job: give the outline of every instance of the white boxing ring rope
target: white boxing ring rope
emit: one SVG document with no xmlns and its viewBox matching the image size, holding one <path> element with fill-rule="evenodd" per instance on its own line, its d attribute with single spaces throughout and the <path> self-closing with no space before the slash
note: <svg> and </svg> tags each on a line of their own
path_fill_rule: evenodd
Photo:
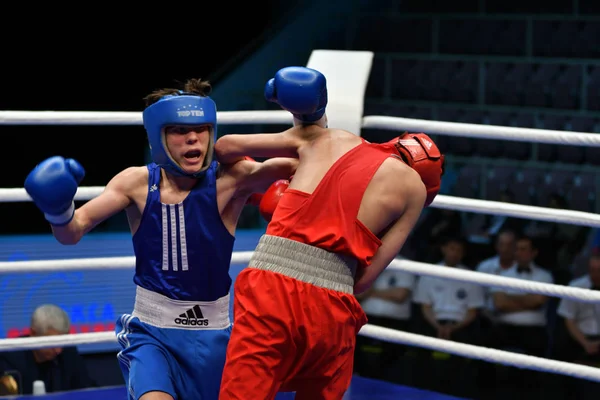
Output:
<svg viewBox="0 0 600 400">
<path fill-rule="evenodd" d="M 600 135 L 588 133 L 444 122 L 380 116 L 364 116 L 362 127 L 400 131 L 418 131 L 433 134 L 489 139 L 600 147 Z M 358 334 L 377 339 L 431 349 L 461 356 L 523 368 L 546 371 L 600 382 L 600 369 L 581 365 L 470 345 L 404 332 L 367 324 Z M 472 271 L 444 268 L 436 265 L 404 260 L 394 260 L 388 268 L 402 270 L 410 273 L 505 288 L 586 302 L 600 303 L 600 292 L 591 290 L 503 277 Z M 568 210 L 561 210 L 439 195 L 433 203 L 433 207 L 461 211 L 476 212 L 595 227 L 600 227 L 600 215 Z M 0 125 L 142 125 L 141 112 L 66 112 L 44 111 L 0 111 Z M 106 257 L 78 259 L 0 262 L 0 273 L 12 273 L 92 269 L 115 269 L 134 268 L 135 257 Z M 110 342 L 117 342 L 114 332 L 99 332 L 40 337 L 8 339 L 0 340 L 0 351 Z M 288 112 L 282 111 L 218 112 L 219 123 L 226 125 L 251 124 L 291 124 L 292 120 Z M 22 187 L 0 189 L 0 202 L 25 202 L 31 200 Z M 100 194 L 104 187 L 79 187 L 76 200 L 88 200 Z M 235 252 L 232 257 L 231 264 L 247 263 L 253 252 Z"/>
<path fill-rule="evenodd" d="M 82 126 L 97 125 L 142 125 L 142 112 L 74 112 L 68 111 L 64 112 L 60 111 L 0 111 L 0 125 L 78 125 Z M 292 116 L 287 111 L 229 111 L 227 112 L 218 112 L 218 124 L 223 125 L 254 124 L 293 124 Z"/>
<path fill-rule="evenodd" d="M 471 345 L 414 334 L 373 325 L 367 323 L 358 334 L 365 336 L 390 342 L 426 348 L 445 352 L 460 356 L 529 369 L 539 370 L 600 382 L 600 369 L 592 367 L 553 360 Z M 72 334 L 30 338 L 17 338 L 0 340 L 0 351 L 24 349 L 34 349 L 67 345 L 75 345 L 118 342 L 115 333 L 111 332 L 88 333 Z"/>
<path fill-rule="evenodd" d="M 582 132 L 562 131 L 465 123 L 461 123 L 383 116 L 363 116 L 362 121 L 362 128 L 380 129 L 384 130 L 422 132 L 441 135 L 467 137 L 473 138 L 554 144 L 577 145 L 593 147 L 600 147 L 600 138 L 597 134 Z M 0 111 L 0 125 L 142 125 L 142 112 L 93 112 L 71 111 Z M 292 124 L 293 120 L 289 113 L 285 111 L 221 111 L 217 113 L 219 124 L 224 125 L 260 124 L 282 125 Z"/>
<path fill-rule="evenodd" d="M 586 212 L 556 209 L 544 207 L 522 205 L 516 204 L 493 201 L 465 198 L 443 195 L 437 195 L 431 206 L 435 208 L 448 209 L 459 211 L 476 212 L 520 218 L 537 219 L 537 220 L 560 223 L 593 227 L 600 227 L 600 215 Z M 23 188 L 0 188 L 0 203 L 5 202 L 28 202 L 32 200 Z M 80 201 L 92 199 L 101 193 L 105 188 L 100 186 L 93 187 L 79 187 L 74 200 Z"/>
<path fill-rule="evenodd" d="M 498 276 L 475 271 L 445 268 L 438 265 L 406 260 L 393 260 L 387 268 L 391 270 L 399 270 L 413 274 L 429 276 L 481 285 L 517 290 L 525 292 L 570 299 L 576 301 L 592 303 L 600 303 L 600 291 L 532 281 L 523 280 L 516 278 Z M 133 269 L 135 265 L 135 256 L 125 256 L 123 257 L 104 257 L 27 261 L 16 261 L 0 262 L 0 273 L 17 273 L 86 270 Z M 253 252 L 247 251 L 245 252 L 233 252 L 230 264 L 245 264 L 249 262 Z"/>
</svg>

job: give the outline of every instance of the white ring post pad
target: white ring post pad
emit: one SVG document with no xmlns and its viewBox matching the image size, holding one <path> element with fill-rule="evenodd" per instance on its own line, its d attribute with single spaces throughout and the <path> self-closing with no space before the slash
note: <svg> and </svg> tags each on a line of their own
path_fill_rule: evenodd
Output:
<svg viewBox="0 0 600 400">
<path fill-rule="evenodd" d="M 329 128 L 344 129 L 360 137 L 364 107 L 364 97 L 371 70 L 374 53 L 366 51 L 313 50 L 306 66 L 319 71 L 326 77 L 328 92 L 328 102 L 326 114 Z"/>
</svg>

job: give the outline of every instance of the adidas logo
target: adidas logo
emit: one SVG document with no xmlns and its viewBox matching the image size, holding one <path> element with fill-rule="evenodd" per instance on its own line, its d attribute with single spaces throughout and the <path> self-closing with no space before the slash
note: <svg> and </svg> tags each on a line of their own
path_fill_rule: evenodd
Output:
<svg viewBox="0 0 600 400">
<path fill-rule="evenodd" d="M 410 146 L 421 147 L 421 143 L 415 139 L 406 139 L 402 140 L 399 140 L 399 143 L 406 146 Z M 421 140 L 427 149 L 431 149 L 433 145 L 434 144 L 430 141 L 426 139 L 421 139 Z"/>
<path fill-rule="evenodd" d="M 205 319 L 199 305 L 195 305 L 194 307 L 188 310 L 184 313 L 180 314 L 178 318 L 175 318 L 174 322 L 179 325 L 190 326 L 208 326 L 208 319 Z"/>
</svg>

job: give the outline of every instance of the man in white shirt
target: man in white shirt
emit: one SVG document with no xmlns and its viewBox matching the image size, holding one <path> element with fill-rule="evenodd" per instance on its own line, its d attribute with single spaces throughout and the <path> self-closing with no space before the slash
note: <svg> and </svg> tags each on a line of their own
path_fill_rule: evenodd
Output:
<svg viewBox="0 0 600 400">
<path fill-rule="evenodd" d="M 516 234 L 512 231 L 507 230 L 499 233 L 496 239 L 495 244 L 496 255 L 480 262 L 476 268 L 476 271 L 491 274 L 498 275 L 503 271 L 515 266 Z M 484 288 L 486 304 L 482 314 L 482 320 L 485 326 L 485 331 L 491 330 L 491 325 L 494 321 L 494 313 L 493 300 L 490 287 Z"/>
<path fill-rule="evenodd" d="M 495 242 L 495 247 L 496 255 L 480 262 L 477 267 L 476 270 L 480 272 L 495 274 L 499 274 L 502 270 L 506 270 L 515 265 L 516 235 L 513 231 L 506 230 L 499 233 Z"/>
<path fill-rule="evenodd" d="M 413 300 L 416 304 L 420 304 L 424 321 L 422 334 L 443 339 L 472 344 L 479 344 L 479 325 L 477 319 L 480 309 L 484 307 L 484 291 L 480 285 L 427 276 L 421 276 L 418 281 Z M 459 357 L 449 357 L 449 360 L 435 360 L 439 355 L 435 352 L 424 350 L 417 368 L 422 368 L 421 375 L 430 381 L 425 387 L 421 381 L 416 385 L 434 391 L 448 393 L 456 396 L 468 398 L 475 398 L 477 362 Z M 466 243 L 460 238 L 450 238 L 445 241 L 441 247 L 443 259 L 438 265 L 442 268 L 450 268 L 467 269 L 462 263 L 466 248 Z"/>
<path fill-rule="evenodd" d="M 493 287 L 491 290 L 496 321 L 491 330 L 490 346 L 499 349 L 522 353 L 544 358 L 548 344 L 547 333 L 546 304 L 548 300 L 546 296 L 514 290 Z M 546 283 L 553 283 L 553 277 L 548 271 L 536 265 L 534 261 L 538 253 L 537 247 L 532 238 L 524 236 L 517 239 L 515 256 L 516 265 L 500 272 L 499 276 L 515 278 Z M 538 398 L 548 385 L 541 383 L 544 375 L 534 371 L 522 370 L 498 366 L 496 370 L 496 380 L 501 382 L 500 387 L 509 391 L 504 396 L 513 397 L 519 395 Z"/>
<path fill-rule="evenodd" d="M 455 340 L 472 344 L 476 341 L 475 332 L 468 329 L 476 319 L 479 311 L 484 305 L 484 292 L 481 286 L 470 283 L 449 280 L 441 278 L 426 276 L 422 276 L 418 282 L 413 301 L 421 306 L 421 310 L 426 323 L 425 334 L 448 340 Z M 461 262 L 464 256 L 465 246 L 464 241 L 457 239 L 448 239 L 441 248 L 445 259 L 438 265 L 455 268 L 468 269 Z"/>
<path fill-rule="evenodd" d="M 543 356 L 546 350 L 547 343 L 546 324 L 546 304 L 548 300 L 546 296 L 514 290 L 492 287 L 490 291 L 492 293 L 493 305 L 496 311 L 495 316 L 496 324 L 493 329 L 495 348 L 509 348 L 521 351 L 527 354 L 538 356 Z M 515 278 L 546 283 L 553 283 L 552 274 L 533 263 L 538 251 L 532 239 L 528 237 L 522 237 L 517 240 L 516 255 L 516 265 L 500 272 L 499 276 Z"/>
<path fill-rule="evenodd" d="M 591 364 L 600 364 L 600 304 L 581 302 L 563 298 L 560 302 L 557 312 L 559 316 L 563 317 L 568 336 L 559 342 L 559 353 L 564 361 Z M 588 263 L 588 273 L 581 277 L 571 281 L 569 286 L 587 289 L 600 290 L 600 254 L 595 254 L 590 257 Z"/>
<path fill-rule="evenodd" d="M 407 272 L 389 269 L 385 269 L 371 287 L 365 292 L 356 296 L 367 315 L 370 324 L 386 327 L 397 330 L 410 331 L 411 305 L 411 299 L 415 284 L 415 276 Z M 387 341 L 380 341 L 362 336 L 357 336 L 355 371 L 359 375 L 382 379 L 387 371 L 401 358 L 405 350 L 405 346 Z"/>
</svg>

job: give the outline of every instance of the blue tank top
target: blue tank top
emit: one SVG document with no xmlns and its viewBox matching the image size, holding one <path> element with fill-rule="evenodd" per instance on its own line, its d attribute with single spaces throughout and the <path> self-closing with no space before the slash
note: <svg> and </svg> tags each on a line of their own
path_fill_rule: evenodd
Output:
<svg viewBox="0 0 600 400">
<path fill-rule="evenodd" d="M 218 163 L 213 160 L 204 178 L 200 179 L 183 202 L 176 204 L 163 204 L 160 200 L 160 189 L 161 169 L 154 163 L 147 165 L 149 174 L 147 199 L 139 227 L 132 239 L 136 260 L 135 283 L 148 290 L 159 293 L 172 299 L 187 301 L 213 301 L 224 296 L 229 292 L 231 284 L 229 269 L 235 239 L 224 226 L 218 209 L 216 193 L 216 182 Z"/>
</svg>

